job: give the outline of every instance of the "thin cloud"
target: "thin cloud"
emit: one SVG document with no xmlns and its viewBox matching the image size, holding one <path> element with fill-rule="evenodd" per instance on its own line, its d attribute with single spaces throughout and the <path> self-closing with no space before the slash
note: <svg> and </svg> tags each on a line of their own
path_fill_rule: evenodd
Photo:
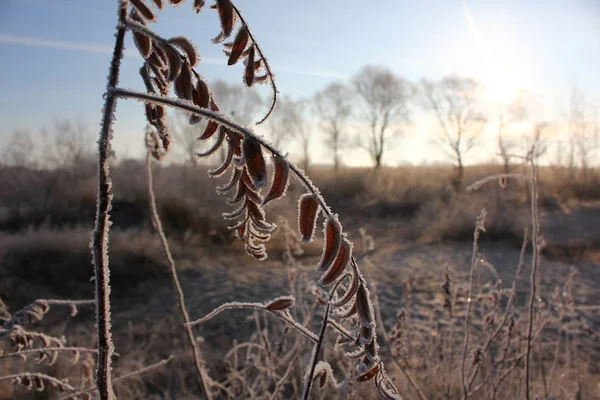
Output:
<svg viewBox="0 0 600 400">
<path fill-rule="evenodd" d="M 477 25 L 469 8 L 466 0 L 463 0 L 462 4 L 464 13 L 471 32 L 474 39 L 477 45 L 481 47 L 482 49 L 485 48 L 484 43 L 483 37 Z"/>
<path fill-rule="evenodd" d="M 275 66 L 272 68 L 276 71 L 287 72 L 295 74 L 311 76 L 326 78 L 343 79 L 348 78 L 348 75 L 343 74 L 333 71 L 322 70 L 316 69 L 311 69 L 301 68 L 289 66 Z"/>
<path fill-rule="evenodd" d="M 100 54 L 112 54 L 113 50 L 113 46 L 86 43 L 82 42 L 78 42 L 51 40 L 42 39 L 34 37 L 19 36 L 0 34 L 0 44 L 19 45 L 42 48 L 47 48 L 82 52 Z M 208 64 L 225 65 L 225 61 L 217 58 L 205 57 L 200 59 L 201 61 Z M 139 53 L 134 49 L 125 49 L 125 54 L 128 56 L 135 56 L 139 57 Z"/>
<path fill-rule="evenodd" d="M 16 45 L 21 45 L 42 48 L 51 48 L 69 50 L 101 54 L 112 54 L 112 47 L 110 46 L 76 42 L 63 41 L 47 40 L 33 37 L 17 36 L 2 34 L 0 34 L 0 43 Z"/>
</svg>

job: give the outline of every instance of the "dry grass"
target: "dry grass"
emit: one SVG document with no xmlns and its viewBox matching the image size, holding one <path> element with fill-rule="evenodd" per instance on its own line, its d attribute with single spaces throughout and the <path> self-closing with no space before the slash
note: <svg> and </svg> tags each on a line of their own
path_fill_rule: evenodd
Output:
<svg viewBox="0 0 600 400">
<path fill-rule="evenodd" d="M 0 397 L 39 398 L 120 398 L 385 398 L 453 399 L 484 398 L 566 399 L 598 396 L 598 340 L 597 273 L 581 264 L 580 271 L 559 262 L 549 271 L 543 250 L 561 248 L 562 236 L 544 238 L 538 230 L 551 224 L 553 214 L 564 209 L 555 206 L 570 199 L 587 200 L 596 197 L 594 170 L 583 175 L 548 169 L 539 176 L 533 147 L 527 158 L 528 166 L 514 169 L 525 179 L 498 187 L 488 184 L 475 193 L 459 191 L 449 183 L 449 169 L 443 167 L 369 171 L 313 171 L 322 191 L 268 142 L 222 115 L 205 81 L 194 69 L 199 59 L 195 47 L 185 37 L 163 38 L 149 29 L 155 12 L 141 0 L 119 2 L 119 19 L 101 126 L 97 191 L 91 174 L 60 171 L 1 170 L 9 185 L 0 200 L 6 211 L 0 243 L 0 289 L 4 302 L 0 303 Z M 142 100 L 149 124 L 146 134 L 148 157 L 161 161 L 170 148 L 171 137 L 165 115 L 166 106 L 189 112 L 191 125 L 204 118 L 208 121 L 199 139 L 214 145 L 204 156 L 225 151 L 219 167 L 206 171 L 212 178 L 229 175 L 217 190 L 231 193 L 226 205 L 207 194 L 208 177 L 196 170 L 174 166 L 157 169 L 153 180 L 151 162 L 146 163 L 147 182 L 140 184 L 142 165 L 131 162 L 109 171 L 111 130 L 117 98 Z M 229 0 L 218 0 L 216 6 L 224 40 L 236 31 L 233 42 L 224 44 L 230 66 L 245 58 L 244 79 L 247 86 L 267 82 L 273 89 L 272 103 L 261 122 L 270 115 L 278 95 L 271 69 L 242 14 Z M 148 93 L 135 92 L 117 87 L 125 35 L 129 30 L 144 61 L 140 72 Z M 297 222 L 300 240 L 293 223 L 279 222 L 278 228 L 266 218 L 264 206 L 286 194 L 287 200 L 267 209 Z M 494 242 L 504 254 L 516 251 L 506 240 L 523 245 L 514 260 L 495 260 L 485 246 Z M 496 166 L 468 168 L 464 178 L 472 181 L 499 172 Z M 261 262 L 267 258 L 266 242 L 278 240 L 274 259 L 253 266 L 239 249 Z M 233 238 L 217 216 L 224 212 L 240 242 L 231 246 Z M 96 305 L 95 324 L 88 312 L 76 315 L 77 306 Z M 87 231 L 93 202 L 97 208 L 90 246 Z M 324 235 L 299 252 L 298 242 L 310 243 L 322 221 Z M 354 220 L 344 227 L 331 207 Z M 112 198 L 112 185 L 125 188 L 118 199 Z M 316 264 L 320 277 L 315 284 L 311 274 Z M 195 1 L 193 6 L 198 13 L 205 2 Z M 58 311 L 62 306 L 71 311 L 70 318 Z M 85 300 L 46 300 L 38 298 L 76 298 Z M 110 212 L 119 228 L 111 230 Z M 294 213 L 280 211 L 293 203 Z M 581 286 L 577 286 L 579 273 L 586 276 Z M 292 175 L 298 182 L 286 189 Z"/>
</svg>

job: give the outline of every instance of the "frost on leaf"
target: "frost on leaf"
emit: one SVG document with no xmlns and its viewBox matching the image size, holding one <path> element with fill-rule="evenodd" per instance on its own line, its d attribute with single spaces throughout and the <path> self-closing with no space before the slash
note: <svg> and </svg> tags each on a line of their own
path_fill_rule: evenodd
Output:
<svg viewBox="0 0 600 400">
<path fill-rule="evenodd" d="M 302 237 L 303 242 L 307 243 L 311 241 L 314 235 L 317 216 L 320 206 L 316 196 L 311 193 L 306 193 L 300 197 L 299 202 L 298 219 L 299 231 Z"/>
</svg>

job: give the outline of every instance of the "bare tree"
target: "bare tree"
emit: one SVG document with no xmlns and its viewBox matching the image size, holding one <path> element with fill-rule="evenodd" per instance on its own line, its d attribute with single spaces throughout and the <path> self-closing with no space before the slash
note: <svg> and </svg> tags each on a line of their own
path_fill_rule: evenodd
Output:
<svg viewBox="0 0 600 400">
<path fill-rule="evenodd" d="M 199 143 L 198 139 L 202 134 L 207 124 L 206 120 L 204 119 L 194 125 L 189 123 L 190 114 L 186 112 L 177 111 L 170 117 L 170 125 L 173 136 L 173 147 L 178 154 L 182 155 L 184 159 L 189 165 L 194 166 L 198 165 L 199 159 L 196 155 L 199 149 Z"/>
<path fill-rule="evenodd" d="M 524 100 L 522 97 L 518 97 L 507 105 L 497 105 L 497 124 L 498 128 L 497 135 L 497 141 L 499 152 L 503 162 L 504 173 L 510 173 L 510 162 L 511 156 L 518 144 L 514 137 L 514 131 L 511 139 L 511 128 L 514 128 L 514 125 L 524 121 L 527 116 L 527 110 L 524 104 Z"/>
<path fill-rule="evenodd" d="M 390 70 L 384 67 L 376 66 L 364 66 L 351 81 L 358 100 L 358 108 L 362 111 L 361 120 L 368 125 L 368 135 L 359 135 L 358 144 L 368 151 L 373 160 L 375 169 L 381 166 L 384 153 L 389 147 L 393 138 L 399 136 L 402 132 L 402 126 L 410 121 L 408 104 L 413 92 L 411 84 L 396 75 Z"/>
<path fill-rule="evenodd" d="M 482 89 L 481 85 L 474 79 L 455 76 L 448 76 L 437 82 L 422 80 L 422 86 L 426 100 L 426 106 L 435 113 L 442 132 L 441 138 L 436 141 L 456 163 L 456 173 L 452 184 L 457 189 L 461 186 L 464 173 L 464 157 L 476 144 L 477 140 L 485 125 L 486 118 L 478 109 L 479 99 Z"/>
<path fill-rule="evenodd" d="M 584 181 L 587 177 L 588 173 L 593 156 L 597 150 L 599 145 L 599 141 L 597 125 L 589 119 L 594 120 L 595 118 L 589 116 L 585 95 L 576 87 L 572 87 L 569 105 L 569 110 L 567 118 L 568 124 L 568 165 L 570 176 L 574 178 L 576 164 L 578 158 Z"/>
<path fill-rule="evenodd" d="M 36 146 L 28 130 L 15 130 L 12 134 L 7 144 L 2 153 L 2 162 L 7 165 L 15 167 L 32 168 L 36 168 L 38 163 L 37 161 Z"/>
<path fill-rule="evenodd" d="M 295 140 L 300 144 L 301 162 L 303 168 L 306 172 L 310 164 L 310 152 L 311 132 L 308 127 L 308 103 L 303 100 L 294 100 L 288 96 L 279 99 L 271 115 L 267 121 L 265 127 L 270 140 L 276 148 L 280 148 L 284 140 Z"/>
<path fill-rule="evenodd" d="M 351 105 L 350 90 L 342 84 L 338 83 L 333 83 L 314 95 L 314 106 L 317 115 L 321 123 L 321 129 L 325 132 L 324 145 L 332 152 L 334 169 L 338 170 L 341 162 L 340 158 L 340 154 L 343 144 L 342 138 L 346 132 L 348 119 L 351 114 Z"/>
<path fill-rule="evenodd" d="M 217 80 L 211 83 L 210 88 L 214 96 L 216 104 L 220 107 L 220 111 L 231 116 L 238 123 L 244 126 L 248 126 L 252 125 L 256 122 L 258 113 L 261 111 L 263 101 L 258 91 L 254 88 L 248 88 L 240 84 L 230 84 L 222 80 Z"/>
<path fill-rule="evenodd" d="M 42 132 L 46 142 L 44 150 L 46 161 L 49 167 L 54 168 L 65 167 L 70 168 L 75 172 L 86 172 L 81 168 L 93 165 L 94 153 L 94 142 L 93 135 L 89 128 L 81 119 L 74 121 L 67 119 L 55 121 L 50 131 L 43 127 Z"/>
</svg>

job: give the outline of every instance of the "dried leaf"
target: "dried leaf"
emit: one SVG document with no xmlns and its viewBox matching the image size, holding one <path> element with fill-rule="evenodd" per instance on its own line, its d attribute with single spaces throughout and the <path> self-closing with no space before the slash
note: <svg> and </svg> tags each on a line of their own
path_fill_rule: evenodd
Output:
<svg viewBox="0 0 600 400">
<path fill-rule="evenodd" d="M 357 310 L 356 301 L 352 306 L 342 312 L 341 311 L 338 315 L 339 318 L 343 319 L 348 318 L 357 313 Z"/>
<path fill-rule="evenodd" d="M 194 0 L 194 6 L 193 6 L 196 13 L 200 13 L 205 3 L 205 0 Z"/>
<path fill-rule="evenodd" d="M 219 125 L 215 122 L 213 121 L 209 121 L 205 129 L 204 133 L 200 136 L 199 140 L 205 140 L 209 138 L 216 132 Z"/>
<path fill-rule="evenodd" d="M 293 306 L 295 301 L 294 297 L 290 296 L 283 296 L 275 299 L 268 303 L 265 307 L 267 310 L 274 311 L 279 311 L 287 309 Z"/>
<path fill-rule="evenodd" d="M 170 4 L 176 7 L 182 4 L 184 0 L 169 0 Z"/>
<path fill-rule="evenodd" d="M 357 379 L 358 382 L 365 382 L 370 380 L 374 378 L 378 372 L 379 370 L 379 363 L 377 363 L 370 369 L 366 372 L 358 376 Z"/>
<path fill-rule="evenodd" d="M 223 33 L 225 37 L 229 37 L 232 33 L 234 22 L 234 15 L 233 6 L 230 0 L 216 0 L 217 9 L 219 14 L 220 19 Z"/>
<path fill-rule="evenodd" d="M 242 146 L 243 146 L 242 150 L 246 165 L 247 170 L 255 188 L 259 189 L 267 184 L 267 175 L 266 164 L 262 152 L 262 146 L 257 140 L 249 136 L 244 139 Z"/>
<path fill-rule="evenodd" d="M 263 206 L 269 202 L 277 199 L 283 196 L 289 184 L 289 163 L 284 158 L 274 155 L 273 158 L 274 169 L 273 180 L 269 192 L 263 202 Z"/>
<path fill-rule="evenodd" d="M 245 72 L 244 77 L 244 81 L 247 86 L 250 87 L 253 85 L 254 81 L 255 72 L 254 63 L 254 56 L 255 54 L 254 45 L 251 45 L 246 64 Z"/>
<path fill-rule="evenodd" d="M 335 307 L 339 307 L 343 306 L 349 302 L 353 297 L 356 293 L 358 289 L 360 278 L 357 270 L 355 266 L 353 268 L 353 274 L 351 283 L 345 294 L 338 300 L 331 303 Z"/>
<path fill-rule="evenodd" d="M 225 133 L 221 130 L 220 129 L 216 140 L 214 144 L 209 149 L 204 152 L 200 153 L 196 153 L 196 156 L 200 157 L 204 157 L 212 155 L 215 152 L 220 148 L 222 144 L 225 137 Z"/>
<path fill-rule="evenodd" d="M 133 32 L 134 42 L 139 51 L 141 56 L 145 59 L 149 57 L 152 50 L 152 42 L 150 38 L 145 35 L 138 32 Z"/>
<path fill-rule="evenodd" d="M 244 198 L 246 194 L 247 188 L 247 187 L 243 179 L 241 179 L 236 183 L 238 184 L 235 195 L 231 198 L 227 199 L 227 203 L 231 205 L 232 205 L 238 202 Z"/>
<path fill-rule="evenodd" d="M 164 5 L 163 0 L 152 0 L 156 7 L 161 11 L 163 10 Z"/>
<path fill-rule="evenodd" d="M 306 193 L 299 198 L 299 217 L 298 221 L 299 225 L 299 229 L 303 242 L 307 243 L 311 241 L 314 235 L 317 216 L 320 206 L 316 196 L 310 193 Z"/>
<path fill-rule="evenodd" d="M 168 40 L 168 43 L 172 44 L 178 47 L 183 50 L 186 56 L 191 67 L 193 67 L 197 65 L 199 61 L 198 53 L 196 48 L 190 40 L 182 36 L 177 36 L 179 37 L 174 37 Z"/>
<path fill-rule="evenodd" d="M 324 224 L 324 230 L 325 244 L 323 253 L 320 261 L 316 269 L 317 272 L 322 273 L 328 270 L 338 254 L 342 241 L 342 227 L 336 215 L 334 217 L 326 220 Z"/>
<path fill-rule="evenodd" d="M 178 97 L 183 100 L 192 100 L 194 88 L 193 89 L 191 78 L 191 70 L 187 63 L 182 65 L 181 72 L 175 81 L 175 91 Z"/>
<path fill-rule="evenodd" d="M 269 75 L 267 74 L 263 74 L 265 75 L 255 76 L 254 79 L 254 83 L 260 84 L 264 84 L 265 83 L 269 80 Z"/>
<path fill-rule="evenodd" d="M 242 175 L 242 170 L 237 168 L 236 167 L 233 171 L 232 175 L 229 182 L 226 184 L 222 186 L 218 186 L 217 188 L 217 192 L 220 193 L 225 193 L 231 189 L 235 185 L 239 182 Z"/>
<path fill-rule="evenodd" d="M 208 87 L 206 83 L 203 79 L 198 79 L 196 85 L 193 96 L 193 100 L 196 105 L 202 108 L 208 108 L 210 100 L 210 93 Z"/>
<path fill-rule="evenodd" d="M 361 281 L 358 288 L 356 296 L 356 305 L 360 323 L 364 326 L 371 328 L 375 328 L 375 324 L 372 305 L 368 296 L 368 292 L 365 286 L 364 281 Z"/>
<path fill-rule="evenodd" d="M 249 37 L 249 34 L 246 26 L 242 25 L 239 29 L 233 44 L 230 56 L 229 55 L 228 65 L 232 65 L 236 63 L 239 59 L 247 45 Z"/>
<path fill-rule="evenodd" d="M 132 5 L 139 13 L 145 20 L 150 21 L 150 22 L 155 21 L 155 16 L 150 9 L 144 2 L 143 0 L 131 0 Z"/>
<path fill-rule="evenodd" d="M 351 257 L 352 248 L 352 244 L 348 240 L 344 238 L 339 249 L 339 251 L 335 260 L 329 269 L 323 274 L 319 280 L 319 283 L 326 286 L 336 281 L 336 280 L 342 273 L 345 269 L 349 262 Z"/>
<path fill-rule="evenodd" d="M 173 82 L 179 75 L 181 71 L 182 67 L 182 63 L 180 54 L 172 47 L 165 47 L 165 53 L 168 59 L 169 71 L 168 76 L 166 77 L 169 82 Z"/>
<path fill-rule="evenodd" d="M 209 170 L 208 173 L 210 176 L 215 177 L 222 175 L 226 170 L 229 166 L 233 157 L 233 153 L 232 148 L 231 146 L 228 146 L 227 154 L 225 159 L 222 164 L 218 167 L 214 169 Z"/>
</svg>

